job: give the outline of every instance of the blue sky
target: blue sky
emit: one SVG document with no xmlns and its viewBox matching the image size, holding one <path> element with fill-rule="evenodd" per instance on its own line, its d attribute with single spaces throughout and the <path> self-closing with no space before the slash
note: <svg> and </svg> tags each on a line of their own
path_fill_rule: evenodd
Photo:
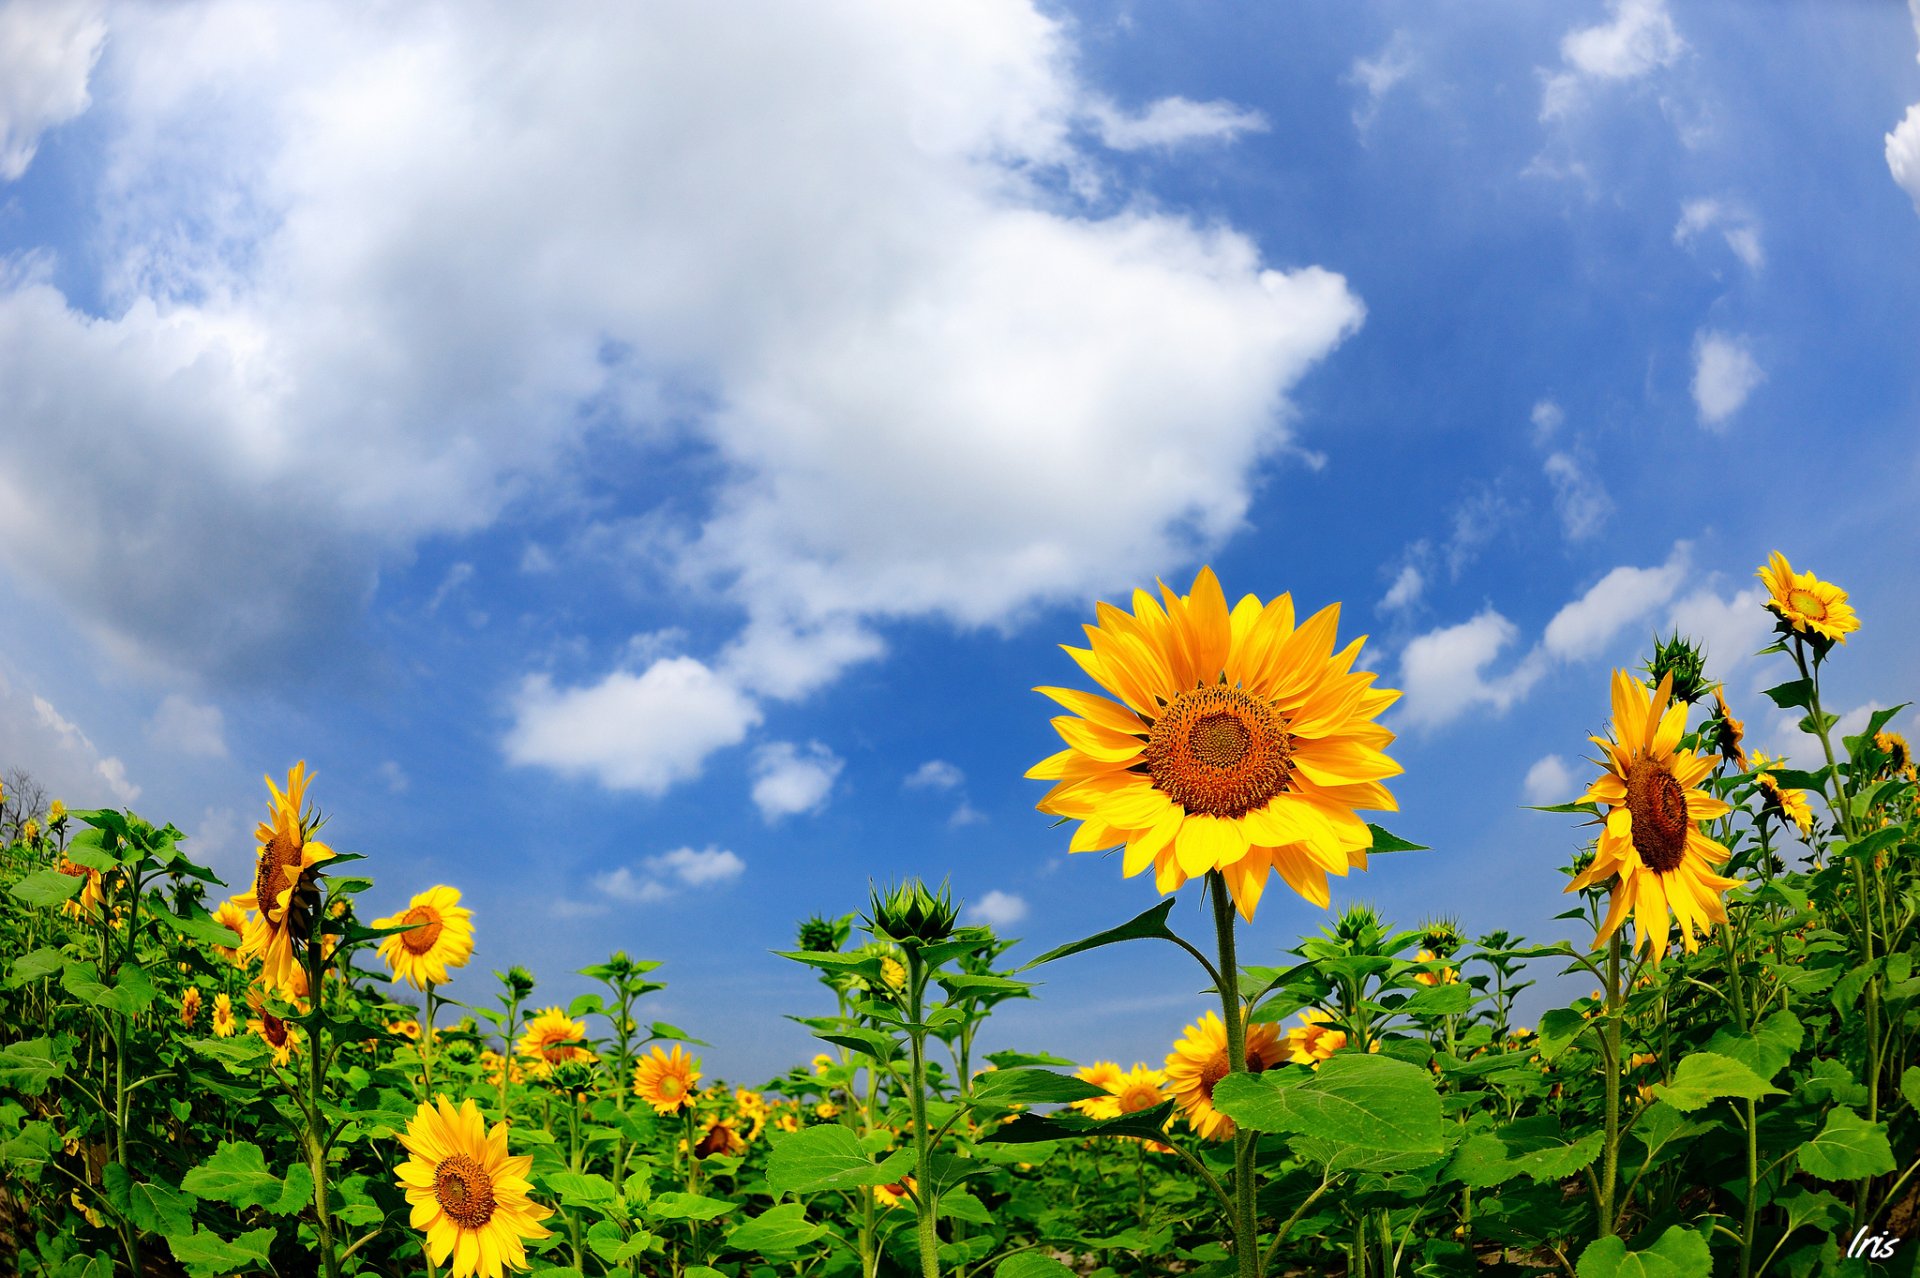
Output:
<svg viewBox="0 0 1920 1278">
<path fill-rule="evenodd" d="M 13 2 L 0 17 L 0 753 L 74 805 L 117 802 L 179 825 L 237 883 L 270 772 L 306 758 L 336 846 L 370 855 L 377 912 L 444 880 L 476 909 L 477 959 L 449 993 L 485 999 L 491 968 L 526 963 L 559 1002 L 583 987 L 569 972 L 619 948 L 667 962 L 653 1013 L 710 1040 L 709 1070 L 755 1081 L 811 1050 L 784 1015 L 821 1011 L 823 992 L 778 958 L 800 916 L 860 906 L 869 877 L 943 876 L 1033 953 L 1144 910 L 1153 890 L 1097 857 L 1067 857 L 1023 770 L 1056 747 L 1035 684 L 1079 681 L 1064 653 L 1099 599 L 1212 563 L 1228 590 L 1344 604 L 1342 635 L 1369 633 L 1366 664 L 1400 689 L 1396 831 L 1430 846 L 1335 888 L 1410 924 L 1434 911 L 1548 938 L 1575 827 L 1521 806 L 1573 797 L 1611 666 L 1639 662 L 1654 628 L 1690 629 L 1764 744 L 1794 745 L 1757 690 L 1775 681 L 1752 572 L 1773 548 L 1849 588 L 1865 624 L 1830 673 L 1838 710 L 1896 703 L 1920 683 L 1913 513 L 1920 479 L 1920 10 L 1895 3 L 1174 5 L 880 4 L 579 10 L 562 23 L 511 6 Z M 997 1018 L 988 1045 L 1151 1060 L 1205 1003 L 1177 953 L 1137 946 L 1050 970 L 1041 999 Z M 1242 949 L 1262 962 L 1326 916 L 1274 894 Z"/>
</svg>

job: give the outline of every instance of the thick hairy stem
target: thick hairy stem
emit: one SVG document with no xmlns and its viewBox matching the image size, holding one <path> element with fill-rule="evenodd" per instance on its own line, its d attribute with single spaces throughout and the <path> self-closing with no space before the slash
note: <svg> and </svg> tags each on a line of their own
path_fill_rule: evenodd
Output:
<svg viewBox="0 0 1920 1278">
<path fill-rule="evenodd" d="M 937 1219 L 937 1199 L 931 1173 L 931 1139 L 926 1110 L 926 1089 L 925 1030 L 921 1027 L 926 976 L 923 960 L 917 948 L 910 946 L 906 950 L 908 962 L 909 1019 L 913 1026 L 909 1031 L 911 1050 L 911 1087 L 910 1098 L 916 1155 L 916 1194 L 918 1209 L 917 1231 L 922 1278 L 939 1278 Z"/>
<path fill-rule="evenodd" d="M 1245 1020 L 1238 988 L 1238 969 L 1233 904 L 1223 876 L 1217 870 L 1208 872 L 1208 888 L 1213 908 L 1219 962 L 1218 987 L 1226 1030 L 1229 1075 L 1248 1072 L 1245 1041 Z M 1256 1234 L 1254 1168 L 1256 1136 L 1237 1127 L 1234 1137 L 1234 1175 L 1231 1220 L 1239 1278 L 1260 1278 L 1263 1267 Z"/>
<path fill-rule="evenodd" d="M 1622 938 L 1617 930 L 1609 940 L 1606 999 L 1605 1126 L 1599 1197 L 1599 1237 L 1612 1237 L 1616 1230 L 1617 1205 L 1615 1199 L 1617 1189 L 1620 1134 L 1620 1102 L 1621 1080 L 1624 1068 L 1621 1050 L 1621 1015 L 1625 996 L 1621 986 Z"/>
</svg>

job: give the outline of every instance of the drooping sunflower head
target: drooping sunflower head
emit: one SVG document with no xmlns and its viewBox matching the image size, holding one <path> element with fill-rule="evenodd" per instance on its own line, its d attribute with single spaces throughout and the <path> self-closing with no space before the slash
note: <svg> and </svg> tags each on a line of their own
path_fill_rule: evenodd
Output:
<svg viewBox="0 0 1920 1278">
<path fill-rule="evenodd" d="M 684 1052 L 678 1043 L 674 1045 L 669 1053 L 656 1044 L 635 1066 L 633 1092 L 662 1115 L 675 1113 L 692 1101 L 696 1085 L 702 1076 L 699 1067 L 700 1061 Z"/>
<path fill-rule="evenodd" d="M 444 985 L 449 979 L 448 968 L 465 966 L 473 951 L 471 911 L 459 905 L 460 893 L 450 886 L 439 885 L 411 898 L 407 911 L 374 922 L 374 928 L 404 927 L 410 930 L 384 937 L 377 951 L 397 977 L 423 990 L 429 985 Z"/>
<path fill-rule="evenodd" d="M 411 1210 L 411 1224 L 424 1234 L 424 1248 L 436 1266 L 452 1260 L 452 1278 L 501 1278 L 503 1271 L 528 1268 L 524 1242 L 550 1236 L 541 1224 L 553 1211 L 528 1199 L 531 1157 L 508 1155 L 507 1124 L 499 1121 L 488 1131 L 474 1101 L 466 1099 L 457 1111 L 443 1095 L 432 1106 L 422 1104 L 400 1140 L 410 1157 L 395 1170 Z"/>
<path fill-rule="evenodd" d="M 269 820 L 256 827 L 258 846 L 252 887 L 232 900 L 240 909 L 254 912 L 241 946 L 242 956 L 261 961 L 260 983 L 287 998 L 306 997 L 308 981 L 302 966 L 320 899 L 320 865 L 335 855 L 330 848 L 311 837 L 322 821 L 303 807 L 309 778 L 303 761 L 291 768 L 284 793 L 269 776 L 266 780 L 271 794 Z"/>
<path fill-rule="evenodd" d="M 1859 621 L 1844 589 L 1819 579 L 1811 572 L 1795 572 L 1783 553 L 1775 551 L 1757 574 L 1770 592 L 1765 606 L 1776 614 L 1781 632 L 1807 635 L 1823 645 L 1846 642 L 1846 635 L 1859 628 Z"/>
<path fill-rule="evenodd" d="M 1803 836 L 1812 834 L 1814 819 L 1812 809 L 1803 790 L 1782 785 L 1770 771 L 1761 770 L 1758 775 L 1757 785 L 1762 797 L 1764 811 L 1791 822 Z"/>
<path fill-rule="evenodd" d="M 1684 946 L 1692 953 L 1711 923 L 1727 921 L 1720 894 L 1737 883 L 1712 871 L 1727 859 L 1728 849 L 1701 833 L 1699 822 L 1726 814 L 1731 806 L 1697 788 L 1713 769 L 1713 760 L 1678 746 L 1685 730 L 1686 704 L 1672 702 L 1670 683 L 1664 679 L 1649 697 L 1627 671 L 1616 670 L 1612 686 L 1613 731 L 1610 739 L 1591 738 L 1603 753 L 1602 772 L 1581 799 L 1607 808 L 1592 864 L 1570 881 L 1568 892 L 1613 880 L 1611 909 L 1594 942 L 1601 945 L 1633 913 L 1636 947 L 1648 947 L 1656 963 L 1665 955 L 1673 917 L 1680 922 Z"/>
<path fill-rule="evenodd" d="M 558 1006 L 541 1010 L 526 1023 L 525 1031 L 518 1044 L 519 1053 L 532 1061 L 535 1073 L 546 1078 L 557 1067 L 571 1063 L 591 1063 L 595 1058 L 594 1053 L 586 1046 L 587 1028 L 585 1023 L 568 1017 Z"/>
<path fill-rule="evenodd" d="M 873 1187 L 872 1192 L 877 1206 L 884 1210 L 889 1209 L 904 1201 L 908 1201 L 916 1191 L 915 1177 L 907 1176 L 897 1182 Z"/>
<path fill-rule="evenodd" d="M 61 856 L 57 868 L 61 874 L 84 879 L 84 883 L 79 893 L 63 902 L 63 912 L 70 918 L 91 917 L 106 898 L 105 882 L 101 872 L 79 864 Z"/>
<path fill-rule="evenodd" d="M 1885 770 L 1890 776 L 1903 774 L 1913 767 L 1914 760 L 1911 748 L 1902 734 L 1891 731 L 1880 731 L 1873 736 L 1873 743 L 1876 749 L 1886 756 Z"/>
<path fill-rule="evenodd" d="M 1214 1086 L 1230 1072 L 1226 1026 L 1217 1013 L 1209 1011 L 1195 1024 L 1188 1026 L 1165 1060 L 1166 1090 L 1179 1104 L 1184 1117 L 1197 1134 L 1206 1140 L 1223 1140 L 1233 1136 L 1235 1122 L 1213 1107 Z M 1248 1072 L 1263 1072 L 1286 1060 L 1277 1026 L 1269 1023 L 1247 1024 L 1244 1044 Z"/>
<path fill-rule="evenodd" d="M 1027 776 L 1056 782 L 1038 808 L 1080 822 L 1069 850 L 1090 851 L 1125 845 L 1124 873 L 1131 877 L 1151 866 L 1163 894 L 1211 871 L 1221 871 L 1241 915 L 1251 920 L 1270 874 L 1277 872 L 1292 889 L 1322 907 L 1328 903 L 1327 875 L 1364 867 L 1373 836 L 1355 809 L 1393 810 L 1395 800 L 1381 783 L 1402 769 L 1382 752 L 1394 735 L 1373 721 L 1400 694 L 1373 688 L 1374 674 L 1352 670 L 1364 639 L 1335 652 L 1339 607 L 1333 604 L 1297 626 L 1289 595 L 1265 603 L 1249 594 L 1230 609 L 1211 569 L 1202 568 L 1188 596 L 1163 587 L 1161 600 L 1136 590 L 1131 613 L 1104 603 L 1096 605 L 1099 625 L 1085 627 L 1090 647 L 1065 649 L 1111 697 L 1051 686 L 1035 689 L 1072 711 L 1051 721 L 1068 747 L 1031 768 Z"/>
<path fill-rule="evenodd" d="M 1744 747 L 1744 724 L 1732 714 L 1721 688 L 1716 686 L 1714 690 L 1715 713 L 1708 726 L 1708 739 L 1728 765 L 1738 772 L 1746 772 L 1750 766 Z"/>
</svg>

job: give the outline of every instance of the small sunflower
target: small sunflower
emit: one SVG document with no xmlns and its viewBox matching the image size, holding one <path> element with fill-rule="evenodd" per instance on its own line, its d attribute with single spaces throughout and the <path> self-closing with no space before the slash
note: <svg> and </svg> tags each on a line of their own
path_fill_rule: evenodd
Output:
<svg viewBox="0 0 1920 1278">
<path fill-rule="evenodd" d="M 1914 768 L 1914 759 L 1910 746 L 1902 734 L 1890 731 L 1881 731 L 1874 735 L 1873 742 L 1876 749 L 1887 756 L 1886 770 L 1889 775 L 1908 774 Z"/>
<path fill-rule="evenodd" d="M 1640 685 L 1626 671 L 1616 670 L 1612 685 L 1613 739 L 1591 738 L 1604 752 L 1604 771 L 1580 799 L 1608 807 L 1592 864 L 1568 883 L 1569 892 L 1614 879 L 1610 911 L 1594 940 L 1597 948 L 1634 913 L 1635 947 L 1648 946 L 1656 963 L 1666 954 L 1670 930 L 1669 914 L 1679 921 L 1686 950 L 1697 950 L 1696 931 L 1704 936 L 1710 924 L 1727 922 L 1721 893 L 1739 882 L 1712 872 L 1729 857 L 1728 850 L 1699 831 L 1699 822 L 1726 814 L 1731 805 L 1696 788 L 1712 770 L 1712 760 L 1679 747 L 1688 707 L 1670 703 L 1670 682 L 1664 679 L 1646 702 Z"/>
<path fill-rule="evenodd" d="M 1441 967 L 1438 971 L 1424 971 L 1414 974 L 1414 981 L 1428 987 L 1458 983 L 1458 976 L 1456 969 L 1450 965 Z M 1421 963 L 1440 962 L 1444 956 L 1432 950 L 1422 949 L 1418 951 L 1417 961 Z"/>
<path fill-rule="evenodd" d="M 224 1038 L 233 1036 L 237 1029 L 236 1019 L 229 994 L 221 993 L 215 996 L 212 1018 L 212 1028 L 216 1037 Z"/>
<path fill-rule="evenodd" d="M 656 1045 L 636 1063 L 633 1086 L 634 1093 L 651 1105 L 658 1114 L 665 1115 L 677 1112 L 690 1101 L 695 1085 L 701 1077 L 699 1059 L 686 1054 L 676 1043 L 669 1054 Z"/>
<path fill-rule="evenodd" d="M 1373 836 L 1355 809 L 1393 810 L 1397 804 L 1382 782 L 1403 770 L 1383 752 L 1394 735 L 1373 721 L 1400 694 L 1373 688 L 1374 674 L 1352 670 L 1364 639 L 1334 651 L 1340 606 L 1332 604 L 1296 627 L 1292 599 L 1284 594 L 1266 604 L 1249 594 L 1230 609 L 1211 569 L 1203 568 L 1186 597 L 1162 585 L 1162 600 L 1136 590 L 1131 613 L 1103 603 L 1095 605 L 1100 625 L 1086 627 L 1089 649 L 1066 648 L 1086 673 L 1119 700 L 1054 686 L 1035 689 L 1074 712 L 1051 720 L 1068 748 L 1032 767 L 1027 776 L 1057 782 L 1038 806 L 1041 811 L 1080 821 L 1069 851 L 1092 851 L 1125 845 L 1123 872 L 1130 878 L 1153 866 L 1156 886 L 1163 894 L 1211 871 L 1221 871 L 1240 914 L 1251 921 L 1270 874 L 1276 872 L 1297 893 L 1324 908 L 1329 902 L 1327 877 L 1366 867 Z"/>
<path fill-rule="evenodd" d="M 1215 1085 L 1230 1072 L 1226 1027 L 1217 1013 L 1209 1011 L 1195 1024 L 1188 1027 L 1165 1061 L 1166 1091 L 1177 1101 L 1189 1125 L 1205 1140 L 1225 1140 L 1234 1134 L 1235 1122 L 1214 1108 L 1212 1098 Z M 1285 1058 L 1277 1027 L 1269 1023 L 1247 1024 L 1245 1039 L 1246 1067 L 1251 1072 L 1260 1073 L 1282 1063 Z"/>
<path fill-rule="evenodd" d="M 1752 757 L 1752 768 L 1756 775 L 1756 783 L 1762 795 L 1764 809 L 1790 821 L 1800 832 L 1804 838 L 1813 832 L 1814 816 L 1804 790 L 1783 786 L 1773 774 L 1774 770 L 1784 766 L 1785 760 L 1756 751 Z"/>
<path fill-rule="evenodd" d="M 1302 1012 L 1302 1025 L 1289 1028 L 1285 1036 L 1283 1047 L 1288 1061 L 1318 1069 L 1319 1064 L 1347 1045 L 1348 1037 L 1345 1032 L 1328 1024 L 1332 1019 L 1331 1014 L 1316 1008 L 1309 1008 Z"/>
<path fill-rule="evenodd" d="M 256 1034 L 271 1047 L 275 1065 L 284 1066 L 289 1064 L 292 1056 L 300 1049 L 300 1038 L 297 1026 L 266 1011 L 257 995 L 249 997 L 249 1005 L 256 1014 L 246 1021 L 247 1029 Z"/>
<path fill-rule="evenodd" d="M 319 820 L 303 813 L 305 789 L 310 780 L 303 761 L 291 768 L 284 794 L 269 776 L 266 780 L 271 794 L 269 820 L 256 827 L 258 849 L 254 881 L 249 891 L 233 898 L 234 905 L 254 912 L 240 952 L 262 962 L 261 984 L 287 998 L 305 998 L 309 990 L 301 958 L 310 935 L 314 911 L 319 903 L 317 867 L 335 855 L 329 847 L 311 838 Z"/>
<path fill-rule="evenodd" d="M 881 958 L 881 973 L 883 982 L 890 991 L 897 993 L 904 991 L 907 980 L 907 970 L 900 961 L 889 955 Z"/>
<path fill-rule="evenodd" d="M 240 950 L 250 922 L 247 910 L 231 898 L 224 900 L 212 916 L 213 922 L 228 929 L 233 934 L 234 944 L 230 946 L 216 944 L 212 946 L 214 952 L 227 962 L 237 966 L 242 965 Z"/>
<path fill-rule="evenodd" d="M 1770 596 L 1765 606 L 1778 616 L 1784 628 L 1845 644 L 1847 634 L 1859 629 L 1859 621 L 1844 589 L 1819 579 L 1811 571 L 1796 573 L 1782 553 L 1775 551 L 1757 574 L 1766 586 Z"/>
<path fill-rule="evenodd" d="M 437 1096 L 436 1107 L 422 1104 L 400 1140 L 411 1156 L 395 1170 L 411 1210 L 410 1224 L 424 1234 L 424 1248 L 436 1266 L 452 1258 L 451 1278 L 501 1278 L 503 1271 L 528 1268 L 524 1242 L 551 1236 L 539 1222 L 553 1214 L 551 1209 L 530 1201 L 527 1177 L 532 1161 L 530 1156 L 509 1157 L 505 1121 L 487 1130 L 475 1102 L 467 1099 L 456 1112 L 445 1096 Z"/>
<path fill-rule="evenodd" d="M 585 1022 L 570 1019 L 560 1007 L 550 1007 L 541 1011 L 526 1023 L 525 1032 L 517 1045 L 520 1054 L 533 1061 L 533 1069 L 541 1078 L 549 1075 L 555 1067 L 574 1062 L 587 1063 L 597 1058 L 582 1042 L 588 1036 Z"/>
<path fill-rule="evenodd" d="M 1716 687 L 1714 691 L 1715 715 L 1711 723 L 1711 738 L 1721 756 L 1735 771 L 1744 772 L 1749 769 L 1749 760 L 1743 748 L 1744 724 L 1732 714 L 1721 689 Z"/>
<path fill-rule="evenodd" d="M 825 1121 L 830 1121 L 838 1118 L 841 1112 L 840 1106 L 836 1103 L 831 1101 L 822 1101 L 814 1106 L 813 1112 L 816 1118 Z"/>
<path fill-rule="evenodd" d="M 706 1121 L 701 1138 L 694 1147 L 694 1157 L 701 1158 L 716 1155 L 736 1155 L 744 1153 L 747 1147 L 747 1141 L 737 1127 L 736 1121 L 716 1115 Z"/>
<path fill-rule="evenodd" d="M 197 1023 L 202 1003 L 202 997 L 198 986 L 189 986 L 184 992 L 181 1000 L 180 1017 L 182 1025 L 186 1030 L 191 1031 Z"/>
<path fill-rule="evenodd" d="M 63 911 L 69 918 L 76 919 L 92 916 L 97 908 L 105 899 L 105 889 L 103 877 L 99 871 L 78 864 L 62 856 L 57 867 L 60 873 L 71 877 L 84 878 L 85 882 L 79 893 L 63 902 Z"/>
<path fill-rule="evenodd" d="M 385 960 L 395 975 L 422 990 L 428 985 L 445 985 L 449 979 L 448 968 L 465 966 L 474 950 L 470 910 L 459 906 L 460 892 L 441 884 L 411 898 L 408 909 L 400 914 L 373 922 L 375 928 L 404 927 L 411 929 L 385 937 L 378 948 L 378 955 Z"/>
<path fill-rule="evenodd" d="M 1111 1118 L 1118 1116 L 1118 1110 L 1114 1103 L 1112 1093 L 1115 1086 L 1124 1076 L 1124 1072 L 1116 1061 L 1097 1061 L 1076 1071 L 1075 1077 L 1094 1086 L 1102 1088 L 1106 1095 L 1082 1098 L 1071 1103 L 1074 1109 L 1092 1118 Z"/>
<path fill-rule="evenodd" d="M 905 1176 L 900 1181 L 886 1185 L 874 1186 L 872 1191 L 877 1205 L 883 1209 L 889 1209 L 910 1198 L 916 1191 L 915 1177 Z"/>
</svg>

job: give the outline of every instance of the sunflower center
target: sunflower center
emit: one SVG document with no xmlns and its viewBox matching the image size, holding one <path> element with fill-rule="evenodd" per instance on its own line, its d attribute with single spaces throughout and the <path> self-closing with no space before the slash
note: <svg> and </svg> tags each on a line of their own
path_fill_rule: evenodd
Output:
<svg viewBox="0 0 1920 1278">
<path fill-rule="evenodd" d="M 1631 836 L 1633 844 L 1645 865 L 1659 874 L 1669 873 L 1681 864 L 1688 836 L 1692 829 L 1683 788 L 1666 767 L 1647 760 L 1639 760 L 1630 767 L 1627 782 L 1627 804 L 1631 819 Z"/>
<path fill-rule="evenodd" d="M 301 843 L 283 832 L 276 832 L 259 854 L 256 865 L 255 898 L 261 911 L 267 913 L 276 907 L 279 893 L 292 885 L 295 876 L 288 871 L 301 861 Z"/>
<path fill-rule="evenodd" d="M 1825 620 L 1828 614 L 1826 603 L 1812 592 L 1802 589 L 1796 588 L 1788 591 L 1788 604 L 1795 612 L 1811 620 Z"/>
<path fill-rule="evenodd" d="M 1239 817 L 1260 807 L 1286 788 L 1291 772 L 1291 738 L 1271 705 L 1242 689 L 1215 686 L 1190 690 L 1177 695 L 1152 728 L 1145 754 L 1147 770 L 1155 786 L 1188 811 L 1223 817 Z"/>
<path fill-rule="evenodd" d="M 261 1016 L 263 1037 L 276 1049 L 285 1046 L 289 1036 L 286 1022 L 270 1013 L 263 1011 Z"/>
<path fill-rule="evenodd" d="M 401 934 L 402 945 L 412 954 L 421 955 L 430 951 L 438 940 L 444 925 L 437 912 L 426 906 L 417 906 L 408 910 L 401 918 L 401 925 L 413 928 Z"/>
<path fill-rule="evenodd" d="M 1151 1109 L 1163 1102 L 1165 1098 L 1158 1088 L 1148 1085 L 1135 1085 L 1127 1088 L 1119 1094 L 1118 1100 L 1121 1113 L 1129 1114 Z"/>
<path fill-rule="evenodd" d="M 478 1229 L 489 1221 L 495 1210 L 494 1194 L 490 1178 L 476 1161 L 465 1154 L 457 1154 L 441 1161 L 436 1168 L 434 1191 L 442 1210 L 460 1226 L 469 1229 Z"/>
</svg>

